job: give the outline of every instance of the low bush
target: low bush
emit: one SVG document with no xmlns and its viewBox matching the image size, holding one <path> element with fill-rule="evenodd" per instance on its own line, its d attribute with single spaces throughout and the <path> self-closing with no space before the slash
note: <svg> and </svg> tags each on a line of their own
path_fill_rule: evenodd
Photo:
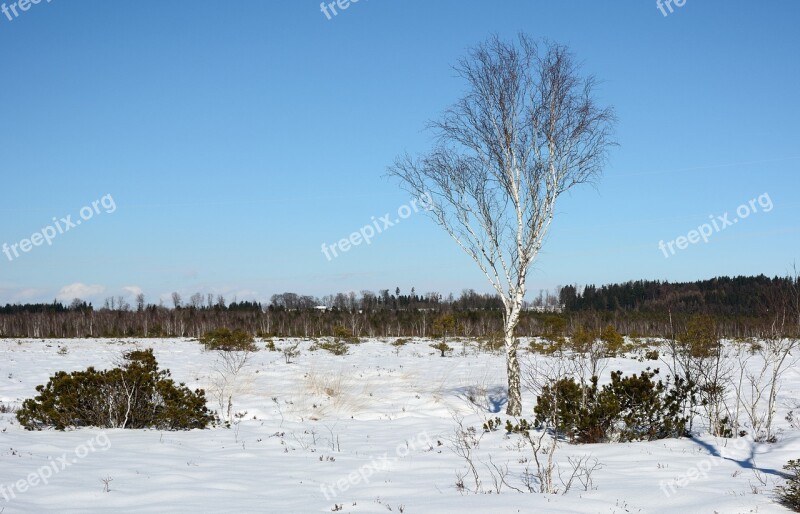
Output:
<svg viewBox="0 0 800 514">
<path fill-rule="evenodd" d="M 502 334 L 493 334 L 489 336 L 478 340 L 480 348 L 485 351 L 494 352 L 501 351 L 504 347 L 504 339 Z"/>
<path fill-rule="evenodd" d="M 644 354 L 644 359 L 657 361 L 660 357 L 659 351 L 657 350 L 647 350 Z"/>
<path fill-rule="evenodd" d="M 204 390 L 199 389 L 192 392 L 183 384 L 175 385 L 168 370 L 160 370 L 151 349 L 132 351 L 124 353 L 124 366 L 99 372 L 92 367 L 85 370 L 68 373 L 61 371 L 52 376 L 46 385 L 40 385 L 35 389 L 40 393 L 33 399 L 26 399 L 17 413 L 17 418 L 21 425 L 30 430 L 52 427 L 59 430 L 74 427 L 126 428 L 130 429 L 153 428 L 164 430 L 177 430 L 204 428 L 214 421 L 214 417 L 207 410 Z"/>
<path fill-rule="evenodd" d="M 332 341 L 326 340 L 321 340 L 315 344 L 313 350 L 322 349 L 327 351 L 335 355 L 339 356 L 344 355 L 348 353 L 348 348 L 347 344 L 343 341 L 336 339 Z"/>
<path fill-rule="evenodd" d="M 433 348 L 441 352 L 441 357 L 445 357 L 446 352 L 452 351 L 452 349 L 447 343 L 443 342 L 439 342 L 437 343 L 429 345 Z"/>
<path fill-rule="evenodd" d="M 231 331 L 226 328 L 220 328 L 208 332 L 200 337 L 200 341 L 204 346 L 206 350 L 233 351 L 248 351 L 253 352 L 258 350 L 251 335 L 241 330 L 237 330 Z"/>
<path fill-rule="evenodd" d="M 342 325 L 335 325 L 333 331 L 334 339 L 338 340 L 342 340 L 349 343 L 356 344 L 361 342 L 358 337 L 353 335 L 352 331 Z"/>
<path fill-rule="evenodd" d="M 580 385 L 572 378 L 561 378 L 545 386 L 537 401 L 534 411 L 536 426 L 553 427 L 556 431 L 566 436 L 571 442 L 584 443 L 594 443 L 614 441 L 652 440 L 685 435 L 688 420 L 683 414 L 682 403 L 686 393 L 680 383 L 673 387 L 655 379 L 659 370 L 647 370 L 638 375 L 623 377 L 621 371 L 611 372 L 611 382 L 600 388 L 596 377 L 593 377 L 591 385 Z"/>
<path fill-rule="evenodd" d="M 546 339 L 538 340 L 534 339 L 529 342 L 529 350 L 533 353 L 544 355 L 553 355 L 565 350 L 567 343 L 566 338 L 561 337 L 554 340 Z"/>
<path fill-rule="evenodd" d="M 795 512 L 800 512 L 800 460 L 790 460 L 783 468 L 789 475 L 785 484 L 781 486 L 778 486 L 776 490 L 780 501 L 783 505 Z"/>
<path fill-rule="evenodd" d="M 626 351 L 625 344 L 623 336 L 614 328 L 614 326 L 609 324 L 600 332 L 600 340 L 603 342 L 607 357 L 614 357 Z"/>
</svg>

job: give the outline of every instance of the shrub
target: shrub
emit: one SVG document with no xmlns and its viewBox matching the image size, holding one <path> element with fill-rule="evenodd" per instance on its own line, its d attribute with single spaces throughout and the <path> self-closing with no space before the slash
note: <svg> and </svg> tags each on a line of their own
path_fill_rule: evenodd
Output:
<svg viewBox="0 0 800 514">
<path fill-rule="evenodd" d="M 200 339 L 206 350 L 233 351 L 248 351 L 253 352 L 258 350 L 251 335 L 241 330 L 237 330 L 231 331 L 226 328 L 220 328 L 205 333 Z"/>
<path fill-rule="evenodd" d="M 333 327 L 333 333 L 335 340 L 343 340 L 350 343 L 359 343 L 360 341 L 358 337 L 354 336 L 351 330 L 340 324 Z"/>
<path fill-rule="evenodd" d="M 401 347 L 402 347 L 409 343 L 409 339 L 402 338 L 398 338 L 398 339 L 391 343 L 391 345 L 395 348 L 395 352 L 399 357 Z"/>
<path fill-rule="evenodd" d="M 613 357 L 624 350 L 624 338 L 613 326 L 609 324 L 601 331 L 600 338 L 605 346 L 606 355 L 609 357 Z"/>
<path fill-rule="evenodd" d="M 435 349 L 440 351 L 441 353 L 441 357 L 445 357 L 445 353 L 451 351 L 452 349 L 448 344 L 442 341 L 442 342 L 437 343 L 429 345 Z"/>
<path fill-rule="evenodd" d="M 553 355 L 558 354 L 566 350 L 568 346 L 566 338 L 559 336 L 554 339 L 549 339 L 543 338 L 543 343 L 536 340 L 531 340 L 529 343 L 529 350 L 534 353 L 538 353 L 544 355 Z"/>
<path fill-rule="evenodd" d="M 563 341 L 566 329 L 567 321 L 565 317 L 557 314 L 548 314 L 543 316 L 540 322 L 541 324 L 541 331 L 540 335 L 545 339 L 555 342 Z"/>
<path fill-rule="evenodd" d="M 584 443 L 593 443 L 617 440 L 621 441 L 652 440 L 685 435 L 687 418 L 683 416 L 681 407 L 685 392 L 680 383 L 671 388 L 660 381 L 654 381 L 659 370 L 647 371 L 640 374 L 623 377 L 621 371 L 611 372 L 611 382 L 599 389 L 597 377 L 593 377 L 591 385 L 580 385 L 572 378 L 561 378 L 543 388 L 534 410 L 536 426 L 553 427 L 573 442 Z"/>
<path fill-rule="evenodd" d="M 52 376 L 46 385 L 39 385 L 36 389 L 40 394 L 33 399 L 26 399 L 17 413 L 17 418 L 21 425 L 30 430 L 51 427 L 61 430 L 71 427 L 91 426 L 105 428 L 126 428 L 137 429 L 150 427 L 165 430 L 204 428 L 215 419 L 207 410 L 204 390 L 199 389 L 192 392 L 182 384 L 176 386 L 168 370 L 159 370 L 152 349 L 140 351 L 131 351 L 124 354 L 124 363 L 122 367 L 104 371 L 98 371 L 91 367 L 83 371 L 68 373 L 61 371 Z"/>
<path fill-rule="evenodd" d="M 785 484 L 776 488 L 779 499 L 782 504 L 788 508 L 796 512 L 800 512 L 800 460 L 791 460 L 782 468 L 790 473 Z"/>
<path fill-rule="evenodd" d="M 713 318 L 707 315 L 699 315 L 693 317 L 687 324 L 686 332 L 679 336 L 679 340 L 680 350 L 692 358 L 699 359 L 717 357 L 721 349 L 721 344 L 717 333 L 716 324 Z"/>
<path fill-rule="evenodd" d="M 344 355 L 348 353 L 348 348 L 346 343 L 337 339 L 333 341 L 322 340 L 316 344 L 317 348 L 325 350 L 337 356 Z"/>
<path fill-rule="evenodd" d="M 479 346 L 483 348 L 485 351 L 494 352 L 498 351 L 504 348 L 504 338 L 502 334 L 494 333 L 489 336 L 479 340 Z"/>
<path fill-rule="evenodd" d="M 599 338 L 599 334 L 592 330 L 586 329 L 582 327 L 578 327 L 571 336 L 570 343 L 572 350 L 579 353 L 585 353 L 590 352 L 595 342 Z"/>
<path fill-rule="evenodd" d="M 495 417 L 494 419 L 489 419 L 483 424 L 483 428 L 484 432 L 490 432 L 498 430 L 502 425 L 502 423 L 499 417 Z"/>
<path fill-rule="evenodd" d="M 624 337 L 610 324 L 600 331 L 579 327 L 574 331 L 570 339 L 569 346 L 574 352 L 582 354 L 596 354 L 603 357 L 613 357 L 625 350 Z"/>
</svg>

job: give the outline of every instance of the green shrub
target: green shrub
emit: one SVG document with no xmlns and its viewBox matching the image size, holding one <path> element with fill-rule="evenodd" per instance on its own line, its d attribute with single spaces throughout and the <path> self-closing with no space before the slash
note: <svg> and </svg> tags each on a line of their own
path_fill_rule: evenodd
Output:
<svg viewBox="0 0 800 514">
<path fill-rule="evenodd" d="M 237 330 L 231 331 L 226 328 L 220 328 L 205 333 L 200 339 L 206 350 L 233 351 L 248 351 L 253 352 L 258 350 L 251 335 L 241 330 Z"/>
<path fill-rule="evenodd" d="M 678 340 L 681 351 L 690 357 L 696 359 L 712 358 L 718 356 L 721 349 L 721 345 L 719 337 L 717 334 L 716 322 L 711 316 L 705 315 L 699 315 L 693 317 L 687 324 L 687 328 L 685 332 L 679 336 Z"/>
<path fill-rule="evenodd" d="M 590 351 L 595 341 L 599 338 L 599 334 L 595 331 L 587 329 L 579 326 L 573 333 L 570 338 L 570 346 L 573 351 L 580 353 L 586 353 Z"/>
<path fill-rule="evenodd" d="M 493 419 L 489 419 L 483 424 L 483 428 L 484 432 L 490 432 L 498 430 L 502 425 L 501 419 L 498 416 Z"/>
<path fill-rule="evenodd" d="M 519 419 L 517 424 L 513 424 L 510 420 L 506 420 L 505 428 L 507 433 L 520 433 L 529 431 L 534 428 L 527 419 L 521 418 L 523 419 Z"/>
<path fill-rule="evenodd" d="M 479 340 L 479 346 L 485 351 L 496 352 L 504 348 L 504 338 L 502 334 L 493 333 L 489 336 Z"/>
<path fill-rule="evenodd" d="M 333 334 L 334 340 L 338 341 L 341 340 L 353 344 L 357 344 L 361 342 L 360 338 L 354 335 L 350 329 L 341 324 L 338 324 L 333 327 Z"/>
<path fill-rule="evenodd" d="M 567 324 L 566 316 L 557 314 L 545 314 L 540 321 L 541 331 L 539 335 L 545 339 L 556 342 L 562 340 L 565 335 Z"/>
<path fill-rule="evenodd" d="M 613 326 L 609 324 L 601 331 L 600 338 L 604 344 L 607 357 L 613 357 L 624 351 L 624 338 Z"/>
<path fill-rule="evenodd" d="M 441 357 L 445 357 L 445 353 L 451 351 L 452 349 L 448 344 L 442 341 L 442 342 L 437 343 L 429 345 L 435 349 L 440 351 L 441 353 Z"/>
<path fill-rule="evenodd" d="M 599 389 L 597 378 L 593 377 L 591 385 L 580 385 L 572 378 L 561 378 L 543 388 L 534 410 L 536 426 L 552 427 L 573 442 L 584 443 L 595 443 L 617 440 L 621 441 L 652 440 L 685 435 L 688 419 L 683 416 L 682 405 L 686 392 L 680 383 L 671 388 L 662 382 L 653 380 L 659 372 L 647 370 L 640 374 L 623 377 L 621 371 L 611 372 L 611 382 Z"/>
<path fill-rule="evenodd" d="M 61 430 L 71 427 L 91 426 L 105 428 L 154 428 L 165 430 L 204 428 L 215 419 L 207 410 L 204 390 L 191 391 L 182 384 L 176 386 L 168 370 L 159 370 L 152 349 L 140 351 L 131 351 L 124 354 L 124 366 L 104 371 L 98 371 L 91 367 L 86 370 L 68 373 L 61 371 L 52 376 L 46 385 L 40 385 L 35 389 L 40 393 L 33 399 L 26 399 L 17 413 L 17 418 L 21 425 L 30 430 L 52 427 Z"/>
<path fill-rule="evenodd" d="M 543 338 L 543 342 L 539 342 L 536 340 L 531 340 L 529 343 L 529 350 L 534 353 L 538 353 L 544 355 L 552 355 L 557 354 L 566 350 L 568 346 L 567 340 L 563 336 L 559 336 L 554 339 Z"/>
<path fill-rule="evenodd" d="M 349 350 L 347 344 L 343 341 L 336 339 L 334 341 L 322 340 L 315 344 L 316 348 L 314 349 L 322 349 L 328 351 L 333 354 L 339 356 L 347 354 Z"/>
<path fill-rule="evenodd" d="M 800 512 L 800 460 L 790 460 L 783 468 L 789 475 L 785 484 L 776 488 L 779 499 L 782 504 L 788 508 L 796 512 Z"/>
</svg>

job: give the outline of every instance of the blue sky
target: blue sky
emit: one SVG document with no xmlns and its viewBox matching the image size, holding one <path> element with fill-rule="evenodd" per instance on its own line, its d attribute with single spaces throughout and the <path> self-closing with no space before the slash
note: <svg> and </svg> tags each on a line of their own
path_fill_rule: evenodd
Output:
<svg viewBox="0 0 800 514">
<path fill-rule="evenodd" d="M 263 300 L 283 290 L 319 296 L 339 291 L 385 288 L 459 293 L 464 287 L 489 292 L 489 285 L 474 265 L 433 221 L 418 213 L 329 261 L 321 250 L 385 214 L 393 215 L 411 199 L 384 173 L 398 153 L 427 151 L 432 137 L 423 127 L 463 93 L 464 85 L 450 68 L 468 49 L 494 33 L 508 39 L 521 31 L 569 45 L 587 72 L 601 79 L 598 98 L 617 109 L 619 147 L 613 149 L 602 181 L 563 196 L 550 235 L 527 280 L 531 291 L 569 283 L 597 284 L 637 279 L 692 280 L 722 275 L 785 274 L 800 254 L 800 153 L 799 4 L 791 0 L 764 2 L 689 0 L 665 17 L 651 0 L 577 1 L 361 0 L 327 20 L 317 1 L 42 1 L 12 19 L 0 14 L 0 101 L 0 173 L 0 244 L 14 245 L 68 215 L 78 220 L 82 208 L 110 194 L 117 209 L 98 208 L 84 223 L 11 259 L 0 253 L 0 303 L 42 301 L 76 296 L 97 302 L 106 297 L 141 290 L 152 303 L 174 291 Z M 672 241 L 707 222 L 767 194 L 748 217 L 666 258 L 657 243 Z"/>
</svg>

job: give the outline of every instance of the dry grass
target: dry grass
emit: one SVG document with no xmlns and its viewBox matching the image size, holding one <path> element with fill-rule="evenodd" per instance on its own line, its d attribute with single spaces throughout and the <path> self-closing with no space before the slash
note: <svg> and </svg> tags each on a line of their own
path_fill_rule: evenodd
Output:
<svg viewBox="0 0 800 514">
<path fill-rule="evenodd" d="M 310 419 L 323 419 L 331 415 L 351 415 L 367 407 L 369 402 L 370 381 L 361 379 L 357 381 L 351 378 L 349 374 L 340 369 L 336 370 L 325 370 L 311 369 L 304 375 L 306 388 L 309 394 L 305 403 L 312 401 Z M 308 405 L 306 405 L 304 410 L 308 410 Z"/>
</svg>

